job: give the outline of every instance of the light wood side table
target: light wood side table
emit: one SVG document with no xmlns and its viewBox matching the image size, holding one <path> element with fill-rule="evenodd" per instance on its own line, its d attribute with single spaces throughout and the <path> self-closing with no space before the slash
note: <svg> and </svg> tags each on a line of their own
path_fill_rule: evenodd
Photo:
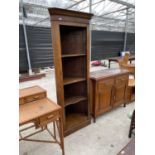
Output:
<svg viewBox="0 0 155 155">
<path fill-rule="evenodd" d="M 26 88 L 25 90 L 21 89 L 19 94 L 21 98 L 18 100 L 22 99 L 22 104 L 19 105 L 19 125 L 20 127 L 29 123 L 32 123 L 33 125 L 20 129 L 19 133 L 20 139 L 19 137 L 20 142 L 21 140 L 37 142 L 50 143 L 55 143 L 59 144 L 62 150 L 62 155 L 65 155 L 64 148 L 64 138 L 63 129 L 62 114 L 62 110 L 60 106 L 55 103 L 51 100 L 46 97 L 45 92 L 46 91 L 41 91 L 40 93 L 41 88 L 36 86 L 35 87 Z M 44 131 L 45 130 L 47 130 L 50 135 L 52 136 L 53 140 L 41 140 L 29 138 L 33 135 Z M 40 129 L 26 136 L 24 136 L 23 137 L 22 132 L 29 129 L 32 128 Z M 48 124 L 51 123 L 53 123 L 53 132 L 48 128 Z M 38 97 L 39 95 L 38 94 L 44 94 L 44 97 Z M 36 96 L 38 96 L 37 97 L 33 97 Z M 34 92 L 39 92 L 37 93 Z M 22 95 L 25 94 L 27 95 Z M 21 97 L 24 96 L 23 98 Z M 29 101 L 30 99 L 30 102 L 27 101 Z"/>
</svg>

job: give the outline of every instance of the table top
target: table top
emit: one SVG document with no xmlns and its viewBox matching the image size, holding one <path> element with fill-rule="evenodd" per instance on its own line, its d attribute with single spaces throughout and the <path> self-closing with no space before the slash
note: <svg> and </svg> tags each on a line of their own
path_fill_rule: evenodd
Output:
<svg viewBox="0 0 155 155">
<path fill-rule="evenodd" d="M 46 92 L 46 90 L 38 86 L 31 86 L 33 87 L 24 88 L 19 90 L 19 98 L 28 97 L 26 96 L 34 95 L 39 93 Z"/>
<path fill-rule="evenodd" d="M 135 64 L 122 64 L 127 67 L 134 68 L 135 66 Z"/>
<path fill-rule="evenodd" d="M 129 74 L 129 71 L 125 69 L 121 69 L 120 68 L 116 69 L 107 69 L 96 71 L 91 72 L 90 75 L 90 79 L 96 80 L 100 80 L 100 79 L 112 76 L 120 75 L 125 74 Z"/>
<path fill-rule="evenodd" d="M 123 58 L 124 57 L 119 56 L 118 57 L 114 57 L 108 58 L 108 60 L 115 61 L 117 61 Z M 134 60 L 135 59 L 135 55 L 130 55 L 129 58 L 129 60 Z"/>
<path fill-rule="evenodd" d="M 128 144 L 116 155 L 135 155 L 135 138 L 132 138 Z"/>
<path fill-rule="evenodd" d="M 27 123 L 47 114 L 61 109 L 62 108 L 53 101 L 47 98 L 45 98 L 43 99 L 38 100 L 31 102 L 27 103 L 19 106 L 19 125 L 21 125 Z"/>
<path fill-rule="evenodd" d="M 135 72 L 135 64 L 121 64 L 121 68 L 124 69 L 128 70 L 130 73 L 134 74 Z"/>
</svg>

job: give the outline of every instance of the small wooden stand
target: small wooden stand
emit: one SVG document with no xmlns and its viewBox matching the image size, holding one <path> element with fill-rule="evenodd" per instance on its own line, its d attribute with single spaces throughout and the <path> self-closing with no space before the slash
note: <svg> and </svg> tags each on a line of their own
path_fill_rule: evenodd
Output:
<svg viewBox="0 0 155 155">
<path fill-rule="evenodd" d="M 26 124 L 30 123 L 32 124 L 33 122 L 33 125 L 20 129 L 19 133 L 20 139 L 18 140 L 22 141 L 21 140 L 37 142 L 50 143 L 55 143 L 59 144 L 62 150 L 62 155 L 65 155 L 64 150 L 63 126 L 62 117 L 62 110 L 60 106 L 56 104 L 52 101 L 46 97 L 46 93 L 45 90 L 37 86 L 33 87 L 32 87 L 20 90 L 20 97 L 19 116 L 19 125 L 20 127 Z M 50 141 L 46 140 L 31 139 L 28 137 L 30 137 L 45 130 L 47 130 L 50 135 L 52 136 L 53 140 Z M 39 129 L 40 127 L 40 130 L 32 133 L 26 136 L 22 136 L 22 132 L 31 128 L 34 128 Z M 50 123 L 53 123 L 53 134 L 48 127 L 49 122 Z M 56 134 L 57 132 L 58 130 L 58 135 Z M 58 140 L 58 136 L 59 134 L 59 138 Z"/>
</svg>

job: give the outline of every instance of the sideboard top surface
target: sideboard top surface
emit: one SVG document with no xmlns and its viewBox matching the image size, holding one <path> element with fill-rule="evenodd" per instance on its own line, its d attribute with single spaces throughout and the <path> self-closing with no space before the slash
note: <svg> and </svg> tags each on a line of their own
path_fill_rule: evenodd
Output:
<svg viewBox="0 0 155 155">
<path fill-rule="evenodd" d="M 98 80 L 109 77 L 116 76 L 124 74 L 129 74 L 129 71 L 124 69 L 104 69 L 106 70 L 102 70 L 90 72 L 90 79 L 97 80 Z"/>
</svg>

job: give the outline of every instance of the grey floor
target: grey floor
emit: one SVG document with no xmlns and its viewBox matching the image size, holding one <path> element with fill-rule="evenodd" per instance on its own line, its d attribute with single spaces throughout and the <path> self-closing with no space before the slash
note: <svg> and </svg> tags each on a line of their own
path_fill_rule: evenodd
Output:
<svg viewBox="0 0 155 155">
<path fill-rule="evenodd" d="M 86 127 L 66 137 L 65 138 L 65 154 L 68 155 L 115 155 L 119 152 L 121 148 L 127 144 L 129 140 L 128 135 L 129 127 L 130 123 L 130 119 L 128 118 L 128 114 L 132 112 L 134 108 L 134 103 L 133 103 L 126 105 L 126 108 L 125 108 L 121 106 L 117 108 L 112 111 L 105 114 L 97 118 L 96 124 L 92 122 L 92 123 Z M 22 155 L 61 155 L 61 151 L 59 146 L 56 144 L 47 144 L 22 141 L 19 144 L 19 154 Z M 39 85 L 47 90 L 48 94 L 48 97 L 56 101 L 55 81 L 54 74 L 54 70 L 45 70 L 42 72 L 46 72 L 46 77 L 39 80 L 37 80 L 26 82 L 20 83 L 19 88 L 23 88 L 35 85 Z M 47 134 L 46 130 L 45 132 L 35 135 L 32 137 L 35 138 L 50 139 L 51 137 Z M 91 70 L 96 70 L 105 69 L 104 67 L 92 67 Z M 112 64 L 112 67 L 117 67 L 117 64 Z"/>
</svg>

